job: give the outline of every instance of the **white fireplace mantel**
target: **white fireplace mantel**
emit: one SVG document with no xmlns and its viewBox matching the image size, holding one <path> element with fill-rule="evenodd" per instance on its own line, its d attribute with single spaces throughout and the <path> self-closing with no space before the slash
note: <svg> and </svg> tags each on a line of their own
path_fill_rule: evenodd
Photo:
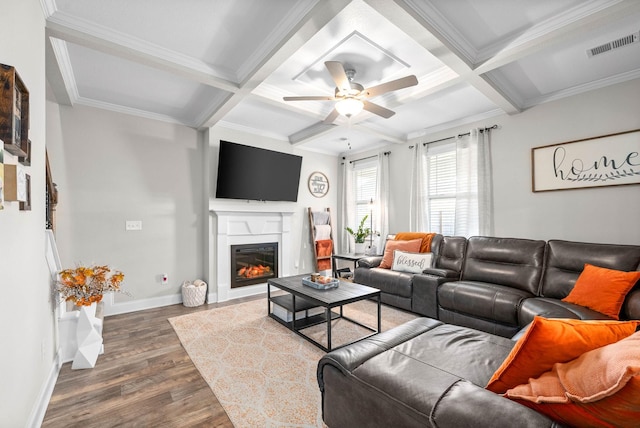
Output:
<svg viewBox="0 0 640 428">
<path fill-rule="evenodd" d="M 273 242 L 278 242 L 278 270 L 280 276 L 289 276 L 291 269 L 291 227 L 294 208 L 289 205 L 243 204 L 210 204 L 210 251 L 212 258 L 209 275 L 210 281 L 215 278 L 215 291 L 210 283 L 209 302 L 222 302 L 233 299 L 262 293 L 266 293 L 266 283 L 231 289 L 231 260 L 230 249 L 231 245 L 237 245 Z"/>
</svg>

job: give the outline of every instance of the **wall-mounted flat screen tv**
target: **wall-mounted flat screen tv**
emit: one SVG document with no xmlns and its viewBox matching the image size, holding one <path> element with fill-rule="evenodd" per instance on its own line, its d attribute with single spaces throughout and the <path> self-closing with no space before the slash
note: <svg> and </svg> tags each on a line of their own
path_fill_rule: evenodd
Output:
<svg viewBox="0 0 640 428">
<path fill-rule="evenodd" d="M 297 201 L 302 159 L 300 156 L 264 149 L 220 140 L 216 195 L 217 198 L 269 201 Z"/>
</svg>

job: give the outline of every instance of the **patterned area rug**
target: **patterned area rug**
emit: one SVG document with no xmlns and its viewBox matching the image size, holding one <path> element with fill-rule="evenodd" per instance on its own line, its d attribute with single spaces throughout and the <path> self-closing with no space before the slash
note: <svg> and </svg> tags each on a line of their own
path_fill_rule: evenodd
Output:
<svg viewBox="0 0 640 428">
<path fill-rule="evenodd" d="M 321 398 L 316 379 L 317 364 L 324 352 L 266 315 L 267 305 L 265 300 L 260 300 L 199 312 L 169 319 L 183 346 L 236 427 L 323 427 L 321 415 Z M 339 319 L 332 322 L 332 341 L 334 347 L 367 335 L 367 330 L 345 320 Z M 344 307 L 344 315 L 372 327 L 376 325 L 376 304 L 368 301 L 354 303 Z M 382 327 L 384 331 L 415 318 L 413 314 L 382 306 Z M 326 344 L 326 323 L 309 328 L 304 331 L 319 342 Z"/>
</svg>

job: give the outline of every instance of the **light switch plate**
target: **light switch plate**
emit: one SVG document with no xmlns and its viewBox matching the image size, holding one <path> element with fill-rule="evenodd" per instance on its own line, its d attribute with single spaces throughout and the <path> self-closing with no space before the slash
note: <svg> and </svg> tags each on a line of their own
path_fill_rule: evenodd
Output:
<svg viewBox="0 0 640 428">
<path fill-rule="evenodd" d="M 134 221 L 126 221 L 126 225 L 125 227 L 126 231 L 137 231 L 142 230 L 142 221 L 140 220 L 136 220 Z"/>
</svg>

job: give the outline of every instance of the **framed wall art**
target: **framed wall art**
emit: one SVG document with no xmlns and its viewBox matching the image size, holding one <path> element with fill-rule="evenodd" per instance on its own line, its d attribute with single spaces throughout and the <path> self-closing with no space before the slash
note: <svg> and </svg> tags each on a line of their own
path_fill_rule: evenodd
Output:
<svg viewBox="0 0 640 428">
<path fill-rule="evenodd" d="M 546 146 L 537 147 L 532 149 L 532 191 L 537 192 L 576 189 L 610 186 L 640 184 L 640 129 Z"/>
<path fill-rule="evenodd" d="M 28 142 L 29 120 L 29 92 L 14 67 L 2 64 L 0 64 L 0 137 L 4 142 L 4 146 L 6 150 L 16 156 L 27 157 L 26 153 Z"/>
<path fill-rule="evenodd" d="M 25 174 L 25 200 L 20 202 L 19 205 L 19 209 L 22 211 L 31 211 L 31 178 L 29 174 Z"/>
<path fill-rule="evenodd" d="M 310 193 L 314 196 L 319 198 L 323 197 L 328 193 L 329 189 L 329 181 L 327 177 L 323 172 L 316 171 L 311 173 L 308 180 L 308 186 Z"/>
</svg>

